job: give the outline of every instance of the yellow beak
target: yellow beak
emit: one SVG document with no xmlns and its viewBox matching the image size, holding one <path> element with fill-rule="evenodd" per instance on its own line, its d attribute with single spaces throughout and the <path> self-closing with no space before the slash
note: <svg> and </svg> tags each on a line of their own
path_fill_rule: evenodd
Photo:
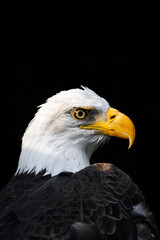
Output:
<svg viewBox="0 0 160 240">
<path fill-rule="evenodd" d="M 125 115 L 117 110 L 113 108 L 109 107 L 108 111 L 107 112 L 107 119 L 106 116 L 104 120 L 100 119 L 97 119 L 93 124 L 82 126 L 81 124 L 80 128 L 85 129 L 93 129 L 98 130 L 103 134 L 110 135 L 108 136 L 113 136 L 126 139 L 129 139 L 129 148 L 131 147 L 134 141 L 135 137 L 135 128 L 133 123 L 130 119 L 130 118 Z"/>
</svg>

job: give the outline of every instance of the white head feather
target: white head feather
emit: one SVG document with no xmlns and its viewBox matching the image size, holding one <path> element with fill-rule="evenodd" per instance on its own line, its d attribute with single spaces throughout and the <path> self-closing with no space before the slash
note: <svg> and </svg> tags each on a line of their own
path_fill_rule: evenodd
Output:
<svg viewBox="0 0 160 240">
<path fill-rule="evenodd" d="M 93 108 L 101 112 L 107 112 L 109 105 L 105 99 L 100 97 L 94 92 L 88 88 L 82 87 L 84 89 L 74 89 L 66 91 L 63 91 L 49 98 L 46 103 L 41 105 L 35 116 L 28 126 L 22 140 L 22 148 L 18 168 L 16 173 L 29 172 L 34 171 L 36 174 L 42 170 L 46 170 L 46 174 L 50 174 L 53 176 L 63 171 L 75 172 L 89 165 L 89 160 L 91 155 L 101 142 L 106 139 L 106 136 L 95 134 L 95 130 L 90 130 L 80 129 L 78 126 L 85 120 L 78 121 L 72 117 L 72 110 L 77 107 Z"/>
</svg>

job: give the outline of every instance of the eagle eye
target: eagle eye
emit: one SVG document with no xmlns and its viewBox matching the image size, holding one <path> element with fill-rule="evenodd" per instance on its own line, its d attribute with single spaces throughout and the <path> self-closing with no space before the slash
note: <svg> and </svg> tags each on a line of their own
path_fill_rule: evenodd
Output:
<svg viewBox="0 0 160 240">
<path fill-rule="evenodd" d="M 82 120 L 88 116 L 88 111 L 86 109 L 80 108 L 76 108 L 76 110 L 75 108 L 72 114 L 73 116 L 76 120 Z"/>
</svg>

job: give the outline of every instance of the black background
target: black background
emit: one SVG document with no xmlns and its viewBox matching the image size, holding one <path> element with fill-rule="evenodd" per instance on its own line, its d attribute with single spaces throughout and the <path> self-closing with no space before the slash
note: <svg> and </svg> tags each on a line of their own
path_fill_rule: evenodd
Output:
<svg viewBox="0 0 160 240">
<path fill-rule="evenodd" d="M 159 165 L 159 136 L 158 131 L 160 127 L 159 120 L 159 80 L 160 60 L 159 16 L 155 6 L 150 2 L 134 2 L 134 7 L 126 1 L 94 1 L 90 2 L 84 1 L 41 1 L 10 1 L 1 9 L 3 16 L 1 23 L 1 36 L 0 40 L 1 54 L 1 91 L 2 101 L 1 148 L 1 167 L 0 186 L 3 187 L 9 180 L 16 170 L 21 147 L 21 139 L 29 121 L 37 110 L 36 106 L 41 104 L 49 97 L 62 90 L 79 87 L 82 85 L 87 86 L 105 98 L 111 105 L 127 115 L 133 120 L 136 128 L 136 139 L 134 145 L 128 150 L 128 141 L 112 138 L 108 144 L 97 150 L 90 162 L 110 162 L 116 165 L 131 176 L 141 189 L 146 197 L 160 226 Z"/>
</svg>

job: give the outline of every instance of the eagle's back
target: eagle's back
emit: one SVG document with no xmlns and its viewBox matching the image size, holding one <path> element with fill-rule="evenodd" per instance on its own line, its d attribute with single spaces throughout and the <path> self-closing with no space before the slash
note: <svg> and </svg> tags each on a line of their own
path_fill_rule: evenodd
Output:
<svg viewBox="0 0 160 240">
<path fill-rule="evenodd" d="M 74 174 L 70 173 L 62 173 L 54 177 L 49 175 L 45 176 L 43 171 L 36 175 L 33 173 L 27 173 L 14 176 L 8 185 L 0 192 L 0 240 L 32 240 L 30 239 L 39 240 L 51 239 L 58 240 L 97 240 L 101 239 L 116 240 L 126 239 L 137 240 L 150 240 L 159 239 L 158 232 L 154 219 L 144 198 L 141 192 L 135 183 L 124 173 L 112 165 L 106 164 L 95 164 L 84 169 Z"/>
</svg>

